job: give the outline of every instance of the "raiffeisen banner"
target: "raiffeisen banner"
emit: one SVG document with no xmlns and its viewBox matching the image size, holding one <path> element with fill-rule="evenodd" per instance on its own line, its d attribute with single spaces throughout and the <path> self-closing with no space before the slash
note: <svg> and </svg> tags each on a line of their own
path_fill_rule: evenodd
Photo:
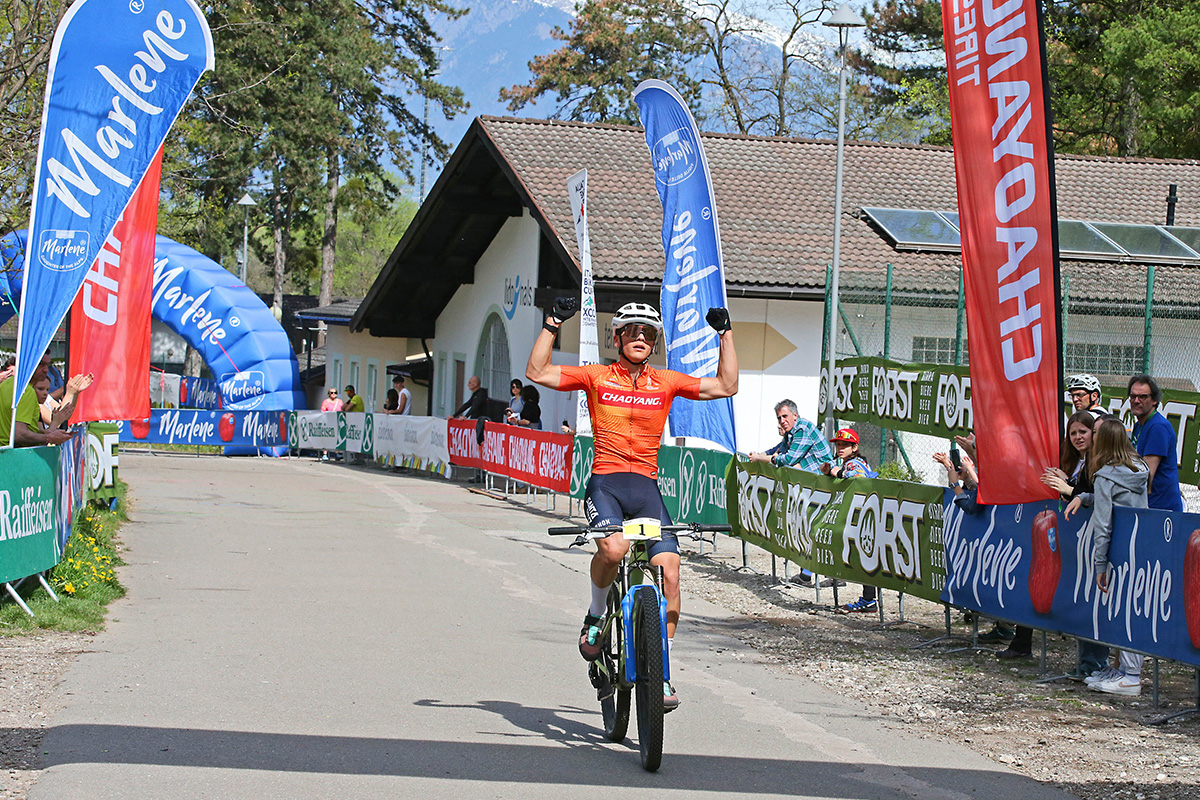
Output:
<svg viewBox="0 0 1200 800">
<path fill-rule="evenodd" d="M 982 1 L 942 0 L 965 287 L 971 385 L 981 477 L 979 500 L 991 504 L 1011 504 L 1052 497 L 1056 493 L 1038 480 L 1046 465 L 1057 463 L 1060 438 L 1058 257 L 1052 150 L 1047 123 L 1045 70 L 1038 4 L 1033 0 Z"/>
<path fill-rule="evenodd" d="M 209 28 L 197 5 L 189 0 L 79 0 L 68 9 L 55 34 L 50 55 L 21 304 L 15 399 L 21 394 L 68 308 L 202 73 L 213 66 L 213 44 Z"/>
<path fill-rule="evenodd" d="M 674 89 L 662 81 L 650 80 L 640 83 L 634 94 L 643 123 L 664 215 L 661 239 L 667 261 L 661 291 L 661 310 L 665 327 L 668 368 L 699 377 L 715 377 L 719 358 L 719 336 L 705 321 L 709 308 L 727 306 L 718 221 L 708 166 L 695 122 L 685 103 Z M 669 417 L 671 435 L 703 438 L 733 452 L 736 448 L 732 398 L 698 402 L 677 397 L 672 404 Z"/>
</svg>

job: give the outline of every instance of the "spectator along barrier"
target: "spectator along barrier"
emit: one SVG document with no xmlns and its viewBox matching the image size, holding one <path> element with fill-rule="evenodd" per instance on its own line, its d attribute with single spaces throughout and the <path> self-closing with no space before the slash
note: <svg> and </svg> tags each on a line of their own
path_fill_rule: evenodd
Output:
<svg viewBox="0 0 1200 800">
<path fill-rule="evenodd" d="M 1060 632 L 1200 667 L 1200 515 L 1144 509 L 1116 509 L 1109 559 L 1113 569 L 1109 592 L 1098 592 L 1092 562 L 1092 519 L 1086 510 L 1065 521 L 1058 501 L 984 507 L 969 515 L 954 505 L 949 489 L 878 479 L 836 479 L 795 470 L 739 461 L 726 474 L 732 534 L 821 574 L 895 590 L 1043 630 Z"/>
</svg>

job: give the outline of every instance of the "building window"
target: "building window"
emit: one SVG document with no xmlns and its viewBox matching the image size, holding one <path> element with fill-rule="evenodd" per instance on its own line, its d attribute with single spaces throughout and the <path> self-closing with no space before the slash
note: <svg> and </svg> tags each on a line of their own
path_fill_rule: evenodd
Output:
<svg viewBox="0 0 1200 800">
<path fill-rule="evenodd" d="M 488 389 L 488 396 L 507 402 L 510 382 L 512 378 L 510 364 L 508 339 L 500 314 L 492 313 L 485 322 L 479 343 L 476 373 L 479 377 L 483 386 Z"/>
<path fill-rule="evenodd" d="M 914 336 L 912 342 L 911 363 L 940 364 L 951 365 L 955 364 L 956 337 Z M 967 344 L 965 338 L 962 344 L 962 363 L 967 364 Z"/>
<path fill-rule="evenodd" d="M 1064 348 L 1065 373 L 1086 373 L 1104 375 L 1132 375 L 1142 372 L 1143 355 L 1144 349 L 1142 345 L 1122 345 L 1087 343 L 1065 343 Z"/>
</svg>

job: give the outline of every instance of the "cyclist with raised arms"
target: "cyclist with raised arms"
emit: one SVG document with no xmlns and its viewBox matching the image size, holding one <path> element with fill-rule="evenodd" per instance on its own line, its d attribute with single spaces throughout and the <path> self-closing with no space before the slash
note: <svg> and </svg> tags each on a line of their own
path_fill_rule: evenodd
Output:
<svg viewBox="0 0 1200 800">
<path fill-rule="evenodd" d="M 614 344 L 620 358 L 612 365 L 562 366 L 551 364 L 552 348 L 559 326 L 576 313 L 576 298 L 558 298 L 531 352 L 526 371 L 528 379 L 553 390 L 586 392 L 593 430 L 595 453 L 591 477 L 584 498 L 589 527 L 618 526 L 628 519 L 647 517 L 659 519 L 664 526 L 672 524 L 657 485 L 657 456 L 671 401 L 676 396 L 694 400 L 709 400 L 733 396 L 738 390 L 738 367 L 727 308 L 710 308 L 706 319 L 719 336 L 719 355 L 716 377 L 696 377 L 669 370 L 658 370 L 646 363 L 657 348 L 664 327 L 658 311 L 648 304 L 627 303 L 613 316 Z M 601 655 L 600 626 L 609 589 L 631 544 L 621 534 L 595 540 L 598 547 L 590 565 L 591 600 L 579 638 L 579 650 L 584 659 L 592 662 Z M 668 638 L 673 639 L 681 608 L 679 580 L 680 557 L 676 535 L 666 532 L 650 546 L 651 563 L 663 568 Z M 673 710 L 680 702 L 670 682 L 664 684 L 664 711 Z"/>
</svg>

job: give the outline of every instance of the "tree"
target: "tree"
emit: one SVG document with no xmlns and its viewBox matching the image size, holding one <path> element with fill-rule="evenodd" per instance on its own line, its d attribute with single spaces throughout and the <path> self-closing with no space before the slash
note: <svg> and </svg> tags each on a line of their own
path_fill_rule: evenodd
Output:
<svg viewBox="0 0 1200 800">
<path fill-rule="evenodd" d="M 558 105 L 551 117 L 585 121 L 636 124 L 640 117 L 632 96 L 637 84 L 646 79 L 658 78 L 672 85 L 693 106 L 699 99 L 699 83 L 687 70 L 702 52 L 701 27 L 678 0 L 584 0 L 568 33 L 557 27 L 550 33 L 565 46 L 550 54 L 534 58 L 529 65 L 533 77 L 530 83 L 500 90 L 500 98 L 515 112 L 546 95 L 555 95 Z"/>
<path fill-rule="evenodd" d="M 336 253 L 338 190 L 345 178 L 363 174 L 384 178 L 389 161 L 404 173 L 411 172 L 410 151 L 429 146 L 440 155 L 449 149 L 430 128 L 405 108 L 404 98 L 422 94 L 449 116 L 465 107 L 459 90 L 433 81 L 437 39 L 426 17 L 432 13 L 453 17 L 462 13 L 439 0 L 278 0 L 242 0 L 212 8 L 209 15 L 217 53 L 217 70 L 203 81 L 174 142 L 168 175 L 171 223 L 189 232 L 209 255 L 229 253 L 231 221 L 241 222 L 241 216 L 228 213 L 243 190 L 265 185 L 276 302 L 280 302 L 292 260 L 321 242 L 327 271 L 332 269 Z M 389 197 L 400 191 L 397 183 L 384 179 L 372 185 Z M 298 283 L 311 284 L 306 275 L 297 270 Z"/>
<path fill-rule="evenodd" d="M 52 41 L 58 23 L 69 4 L 66 0 L 8 0 L 0 10 L 0 108 L 4 109 L 0 117 L 0 233 L 24 227 L 28 221 L 41 124 L 46 78 Z"/>
</svg>

